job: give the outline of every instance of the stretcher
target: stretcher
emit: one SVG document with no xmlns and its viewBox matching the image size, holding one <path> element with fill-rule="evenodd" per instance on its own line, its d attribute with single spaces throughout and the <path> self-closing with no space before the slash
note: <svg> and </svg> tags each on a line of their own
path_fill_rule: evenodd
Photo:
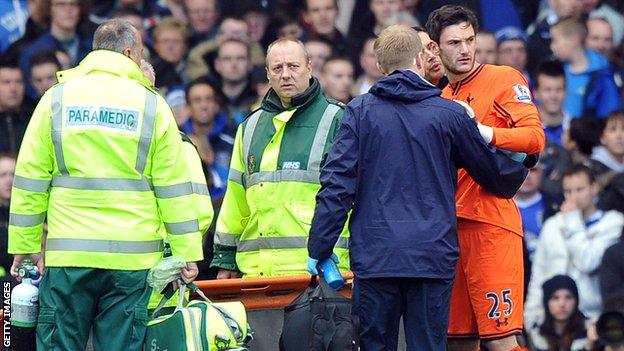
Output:
<svg viewBox="0 0 624 351">
<path fill-rule="evenodd" d="M 283 316 L 283 308 L 291 302 L 308 287 L 310 280 L 309 274 L 299 276 L 216 280 L 195 281 L 195 283 L 212 301 L 240 301 L 246 306 L 249 323 L 254 331 L 254 339 L 251 344 L 251 351 L 277 351 L 279 339 L 282 330 Z M 353 273 L 349 272 L 344 274 L 345 284 L 339 293 L 350 299 L 352 292 Z M 399 339 L 399 350 L 404 351 L 404 336 L 401 325 Z M 306 351 L 303 347 L 301 351 Z"/>
</svg>

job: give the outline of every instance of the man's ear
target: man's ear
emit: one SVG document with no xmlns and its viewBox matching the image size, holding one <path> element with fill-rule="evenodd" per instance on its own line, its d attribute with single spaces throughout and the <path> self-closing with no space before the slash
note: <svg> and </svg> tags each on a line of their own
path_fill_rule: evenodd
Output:
<svg viewBox="0 0 624 351">
<path fill-rule="evenodd" d="M 378 69 L 384 76 L 387 75 L 387 71 L 386 73 L 380 65 L 379 62 L 376 62 L 376 65 Z"/>
</svg>

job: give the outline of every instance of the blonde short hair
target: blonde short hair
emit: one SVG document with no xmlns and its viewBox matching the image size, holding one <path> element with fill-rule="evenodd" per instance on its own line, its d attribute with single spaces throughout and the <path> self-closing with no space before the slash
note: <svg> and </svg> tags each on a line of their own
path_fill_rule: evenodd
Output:
<svg viewBox="0 0 624 351">
<path fill-rule="evenodd" d="M 392 25 L 382 31 L 374 43 L 374 50 L 380 66 L 384 72 L 390 73 L 395 70 L 409 69 L 414 63 L 414 59 L 422 49 L 422 44 L 417 32 L 412 28 L 402 25 Z"/>
<path fill-rule="evenodd" d="M 178 32 L 181 37 L 185 40 L 186 38 L 186 28 L 183 22 L 173 16 L 169 16 L 162 19 L 155 27 L 152 33 L 152 37 L 154 38 L 154 41 L 158 41 L 161 34 L 166 31 L 174 31 Z"/>
</svg>

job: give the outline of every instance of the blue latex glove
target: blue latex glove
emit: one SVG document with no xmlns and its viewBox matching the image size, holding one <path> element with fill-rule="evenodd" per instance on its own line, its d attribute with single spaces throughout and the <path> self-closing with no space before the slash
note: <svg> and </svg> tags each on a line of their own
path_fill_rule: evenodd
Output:
<svg viewBox="0 0 624 351">
<path fill-rule="evenodd" d="M 308 257 L 307 266 L 307 270 L 310 274 L 314 275 L 318 275 L 318 268 L 317 270 L 318 261 L 319 260 L 315 259 Z"/>
<path fill-rule="evenodd" d="M 525 160 L 526 156 L 527 156 L 526 153 L 520 152 L 513 152 L 501 149 L 501 150 L 506 156 L 515 161 L 521 163 Z"/>
<path fill-rule="evenodd" d="M 333 262 L 334 260 L 334 264 L 335 262 L 337 266 L 338 265 L 340 261 L 339 260 L 336 254 L 334 253 L 333 252 L 330 258 Z"/>
</svg>

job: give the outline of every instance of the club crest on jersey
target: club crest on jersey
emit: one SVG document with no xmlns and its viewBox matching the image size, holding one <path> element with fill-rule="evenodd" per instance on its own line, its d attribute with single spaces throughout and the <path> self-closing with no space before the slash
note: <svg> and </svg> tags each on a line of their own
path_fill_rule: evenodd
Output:
<svg viewBox="0 0 624 351">
<path fill-rule="evenodd" d="M 287 170 L 299 170 L 300 168 L 300 162 L 296 161 L 284 161 L 282 165 L 282 169 Z"/>
<path fill-rule="evenodd" d="M 513 87 L 515 94 L 516 100 L 520 102 L 531 102 L 531 98 L 530 91 L 526 86 L 518 84 Z"/>
</svg>

